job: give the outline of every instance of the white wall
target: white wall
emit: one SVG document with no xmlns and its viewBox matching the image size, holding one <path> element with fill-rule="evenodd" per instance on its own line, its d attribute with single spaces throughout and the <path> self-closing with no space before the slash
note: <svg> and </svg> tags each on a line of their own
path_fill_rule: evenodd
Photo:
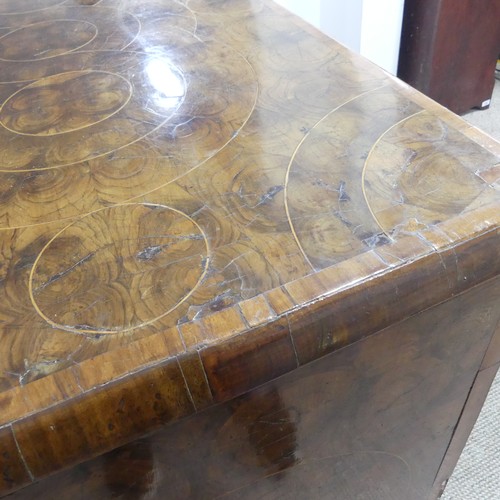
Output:
<svg viewBox="0 0 500 500">
<path fill-rule="evenodd" d="M 325 33 L 351 49 L 360 53 L 391 73 L 396 74 L 397 68 L 404 0 L 274 0 L 296 14 Z"/>
<path fill-rule="evenodd" d="M 403 14 L 404 0 L 363 0 L 363 8 L 360 49 L 360 53 L 391 73 L 396 74 L 399 54 L 402 20 Z"/>
<path fill-rule="evenodd" d="M 286 8 L 319 29 L 321 20 L 321 4 L 326 2 L 323 0 L 274 0 L 279 4 Z M 328 0 L 326 3 L 330 3 Z"/>
<path fill-rule="evenodd" d="M 320 0 L 321 5 L 320 12 L 320 22 L 317 26 L 320 30 L 356 52 L 360 52 L 360 49 L 363 8 L 363 0 Z"/>
</svg>

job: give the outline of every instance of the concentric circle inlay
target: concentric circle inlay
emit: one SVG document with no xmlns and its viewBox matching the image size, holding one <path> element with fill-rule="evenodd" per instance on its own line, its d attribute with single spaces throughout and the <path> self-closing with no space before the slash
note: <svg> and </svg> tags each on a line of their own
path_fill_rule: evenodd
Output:
<svg viewBox="0 0 500 500">
<path fill-rule="evenodd" d="M 101 71 L 75 71 L 47 77 L 25 87 L 6 100 L 0 110 L 0 123 L 7 129 L 18 134 L 38 136 L 50 136 L 82 129 L 100 122 L 112 116 L 125 106 L 130 99 L 132 92 L 131 84 L 120 75 Z"/>
<path fill-rule="evenodd" d="M 0 15 L 6 15 L 26 13 L 35 12 L 57 6 L 62 4 L 67 0 L 2 0 L 0 3 Z"/>
<path fill-rule="evenodd" d="M 97 28 L 93 23 L 82 20 L 60 19 L 52 21 L 45 21 L 22 27 L 0 37 L 0 60 L 21 62 L 34 61 L 51 58 L 60 55 L 82 48 L 93 40 L 97 35 Z"/>
<path fill-rule="evenodd" d="M 205 275 L 208 264 L 208 243 L 203 231 L 193 219 L 178 210 L 160 205 L 126 204 L 100 210 L 82 218 L 63 229 L 46 244 L 36 261 L 31 272 L 29 285 L 31 300 L 38 313 L 54 327 L 78 333 L 91 334 L 105 334 L 129 331 L 146 325 L 168 314 L 191 295 Z"/>
</svg>

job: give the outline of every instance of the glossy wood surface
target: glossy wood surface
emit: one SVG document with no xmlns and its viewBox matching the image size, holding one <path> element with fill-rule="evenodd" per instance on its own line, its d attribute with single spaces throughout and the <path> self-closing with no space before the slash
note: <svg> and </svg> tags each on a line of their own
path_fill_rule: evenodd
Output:
<svg viewBox="0 0 500 500">
<path fill-rule="evenodd" d="M 160 0 L 3 0 L 0 5 L 0 433 L 6 452 L 0 459 L 0 490 L 5 491 L 118 446 L 145 432 L 241 394 L 497 276 L 500 270 L 500 146 L 433 102 L 317 32 L 267 0 L 188 1 Z"/>
<path fill-rule="evenodd" d="M 397 500 L 422 500 L 430 498 L 436 474 L 456 425 L 463 417 L 461 412 L 486 350 L 495 332 L 500 336 L 500 312 L 496 298 L 500 290 L 500 280 L 496 279 L 355 344 L 325 357 L 222 405 L 215 407 L 79 466 L 46 479 L 13 495 L 11 500 L 59 498 L 63 499 L 110 498 L 226 499 Z"/>
</svg>

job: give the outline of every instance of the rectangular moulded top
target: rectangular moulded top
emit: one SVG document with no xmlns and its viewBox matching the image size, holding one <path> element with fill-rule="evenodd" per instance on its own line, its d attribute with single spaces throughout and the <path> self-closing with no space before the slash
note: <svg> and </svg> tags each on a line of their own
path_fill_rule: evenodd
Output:
<svg viewBox="0 0 500 500">
<path fill-rule="evenodd" d="M 499 275 L 500 146 L 456 116 L 267 0 L 203 1 L 143 0 L 60 1 L 56 0 L 6 0 L 0 6 L 0 376 L 0 437 L 12 452 L 6 466 L 13 473 L 0 485 L 4 491 L 116 446 L 148 430 L 237 395 Z"/>
</svg>

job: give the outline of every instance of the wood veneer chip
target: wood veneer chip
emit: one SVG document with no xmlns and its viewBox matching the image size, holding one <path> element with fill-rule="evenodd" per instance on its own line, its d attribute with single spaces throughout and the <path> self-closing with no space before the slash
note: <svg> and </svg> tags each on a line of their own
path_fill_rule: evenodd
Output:
<svg viewBox="0 0 500 500">
<path fill-rule="evenodd" d="M 381 246 L 373 250 L 384 262 L 386 262 L 391 266 L 404 264 L 406 262 L 420 258 L 433 252 L 434 250 L 432 246 L 429 242 L 424 241 L 416 235 L 405 235 L 394 241 Z"/>
<path fill-rule="evenodd" d="M 328 292 L 328 288 L 324 284 L 315 274 L 313 274 L 287 284 L 284 286 L 288 293 L 297 304 L 304 304 L 315 300 Z"/>
<path fill-rule="evenodd" d="M 71 369 L 67 369 L 31 382 L 23 386 L 13 388 L 0 394 L 0 406 L 2 410 L 0 414 L 0 425 L 10 423 L 32 413 L 45 409 L 80 395 L 84 390 L 81 386 L 78 379 Z"/>
<path fill-rule="evenodd" d="M 217 341 L 221 341 L 226 338 L 245 331 L 247 328 L 241 315 L 241 310 L 235 307 L 231 307 L 204 317 L 199 320 L 184 324 L 180 326 L 181 333 L 188 350 L 200 344 L 207 343 L 209 344 Z"/>
<path fill-rule="evenodd" d="M 241 309 L 244 317 L 250 327 L 254 327 L 270 321 L 275 315 L 271 309 L 264 295 L 260 295 L 258 296 L 239 303 Z"/>
<path fill-rule="evenodd" d="M 185 351 L 177 328 L 170 328 L 166 332 L 141 339 L 118 349 L 107 352 L 93 359 L 83 361 L 72 368 L 82 389 L 86 391 L 107 383 L 116 379 L 122 378 L 137 370 L 176 356 Z"/>
<path fill-rule="evenodd" d="M 500 226 L 500 211 L 497 204 L 482 207 L 473 212 L 464 213 L 457 217 L 444 222 L 440 224 L 440 230 L 447 234 L 454 242 L 458 242 L 475 238 L 487 232 L 493 231 Z"/>
<path fill-rule="evenodd" d="M 494 166 L 484 169 L 478 170 L 477 173 L 479 176 L 491 185 L 498 190 L 500 190 L 500 163 Z"/>
<path fill-rule="evenodd" d="M 372 278 L 377 274 L 387 270 L 390 267 L 385 263 L 376 255 L 374 251 L 370 251 L 359 256 L 322 270 L 315 275 L 323 284 L 328 291 L 327 294 L 332 295 L 341 290 L 355 285 Z"/>
<path fill-rule="evenodd" d="M 264 294 L 268 302 L 276 313 L 276 314 L 280 315 L 288 311 L 297 305 L 296 304 L 284 287 L 280 287 L 269 291 Z"/>
</svg>

